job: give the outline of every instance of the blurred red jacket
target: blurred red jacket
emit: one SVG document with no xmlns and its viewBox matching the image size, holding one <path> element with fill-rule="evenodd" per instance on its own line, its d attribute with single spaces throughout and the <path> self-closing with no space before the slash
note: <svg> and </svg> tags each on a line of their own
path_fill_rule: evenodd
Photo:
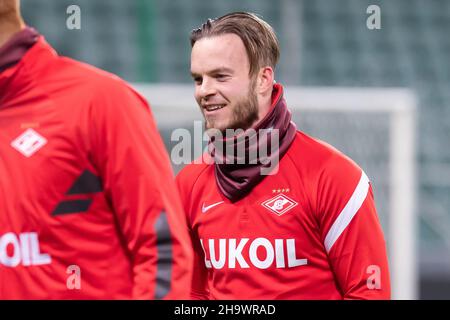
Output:
<svg viewBox="0 0 450 320">
<path fill-rule="evenodd" d="M 0 299 L 185 299 L 190 282 L 192 256 L 186 224 L 173 178 L 169 160 L 147 102 L 127 84 L 116 76 L 79 62 L 60 56 L 40 37 L 18 63 L 0 72 Z"/>
</svg>

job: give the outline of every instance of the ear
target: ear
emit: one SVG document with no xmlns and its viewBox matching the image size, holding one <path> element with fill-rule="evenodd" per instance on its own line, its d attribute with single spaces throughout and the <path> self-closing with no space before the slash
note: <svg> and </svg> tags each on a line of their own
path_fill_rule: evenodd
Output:
<svg viewBox="0 0 450 320">
<path fill-rule="evenodd" d="M 269 93 L 271 94 L 273 86 L 274 80 L 274 73 L 273 69 L 269 66 L 268 66 L 261 68 L 258 74 L 257 87 L 258 94 L 265 95 Z"/>
</svg>

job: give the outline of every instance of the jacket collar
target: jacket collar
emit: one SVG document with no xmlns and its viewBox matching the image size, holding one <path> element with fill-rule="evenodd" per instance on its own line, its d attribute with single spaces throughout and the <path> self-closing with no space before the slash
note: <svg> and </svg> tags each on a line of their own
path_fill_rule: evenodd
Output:
<svg viewBox="0 0 450 320">
<path fill-rule="evenodd" d="M 39 79 L 38 74 L 45 71 L 50 61 L 58 56 L 57 54 L 50 45 L 46 42 L 44 37 L 39 35 L 35 44 L 33 45 L 26 51 L 15 65 L 11 66 L 0 72 L 0 109 L 17 105 L 19 103 L 30 96 L 30 89 L 35 88 L 36 83 Z"/>
<path fill-rule="evenodd" d="M 16 64 L 23 56 L 27 52 L 29 48 L 33 46 L 36 42 L 38 40 L 39 34 L 36 30 L 30 27 L 27 27 L 12 35 L 6 43 L 0 47 L 0 72 Z"/>
</svg>

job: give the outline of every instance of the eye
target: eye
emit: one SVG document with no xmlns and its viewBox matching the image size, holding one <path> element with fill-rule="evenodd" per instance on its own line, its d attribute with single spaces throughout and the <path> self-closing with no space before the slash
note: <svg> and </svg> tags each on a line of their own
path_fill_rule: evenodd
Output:
<svg viewBox="0 0 450 320">
<path fill-rule="evenodd" d="M 194 77 L 193 79 L 195 83 L 199 85 L 202 84 L 202 78 L 200 77 Z"/>
<path fill-rule="evenodd" d="M 228 77 L 228 75 L 224 74 L 217 74 L 216 77 L 217 80 L 220 81 L 225 81 Z"/>
</svg>

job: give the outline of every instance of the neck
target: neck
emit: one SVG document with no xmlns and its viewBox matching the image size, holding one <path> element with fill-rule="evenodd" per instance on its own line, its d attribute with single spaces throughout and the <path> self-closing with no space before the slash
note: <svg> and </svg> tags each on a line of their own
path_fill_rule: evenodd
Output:
<svg viewBox="0 0 450 320">
<path fill-rule="evenodd" d="M 0 47 L 1 47 L 16 33 L 25 28 L 25 25 L 22 19 L 17 14 L 11 14 L 13 13 L 8 14 L 0 15 Z"/>
<path fill-rule="evenodd" d="M 271 109 L 272 105 L 272 89 L 270 92 L 265 94 L 258 97 L 258 118 L 252 125 L 252 127 L 261 122 L 262 119 L 264 119 Z"/>
<path fill-rule="evenodd" d="M 271 101 L 270 97 L 267 99 L 263 99 L 265 100 L 263 104 L 259 106 L 258 117 L 257 123 L 258 122 L 260 122 L 267 114 L 271 108 Z"/>
</svg>

